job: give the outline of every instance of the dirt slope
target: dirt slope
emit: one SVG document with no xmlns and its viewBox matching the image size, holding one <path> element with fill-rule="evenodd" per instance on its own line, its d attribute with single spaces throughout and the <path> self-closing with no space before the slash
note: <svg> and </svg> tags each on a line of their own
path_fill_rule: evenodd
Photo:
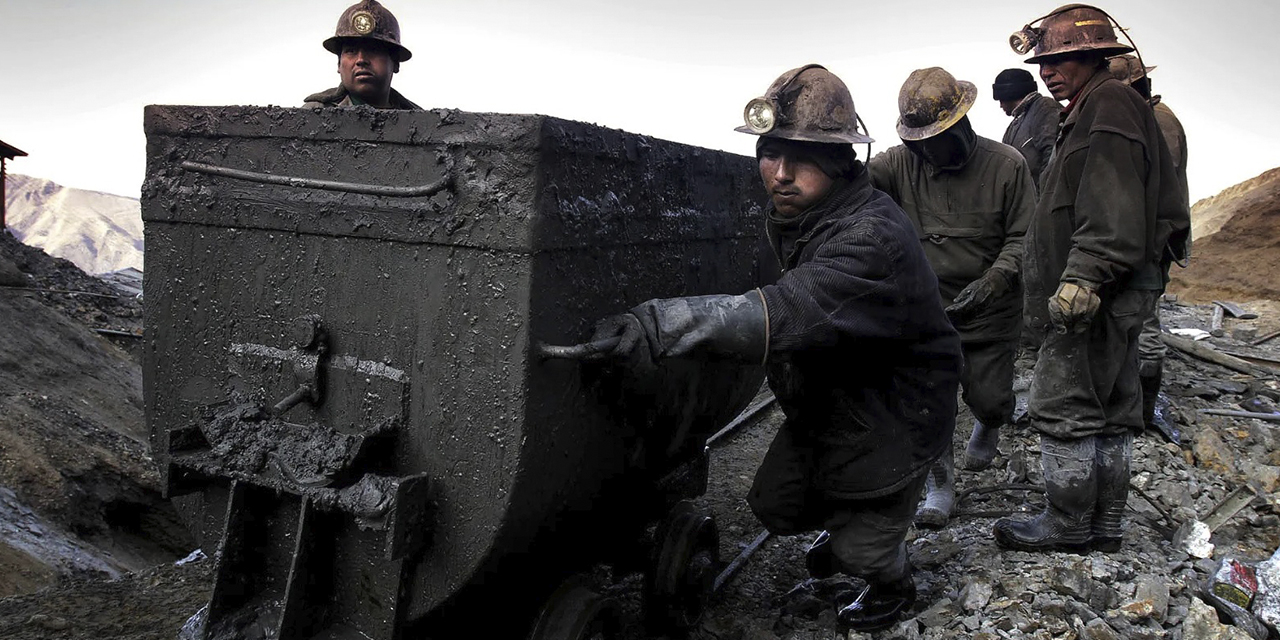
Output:
<svg viewBox="0 0 1280 640">
<path fill-rule="evenodd" d="M 1206 302 L 1215 299 L 1249 300 L 1280 299 L 1280 233 L 1280 167 L 1226 190 L 1214 197 L 1198 202 L 1193 210 L 1193 247 L 1191 265 L 1186 269 L 1173 268 L 1169 290 L 1194 302 Z"/>
<path fill-rule="evenodd" d="M 89 328 L 106 327 L 132 332 L 140 328 L 139 302 L 127 296 L 118 298 L 110 287 L 82 273 L 67 261 L 53 259 L 0 233 L 0 271 L 7 275 L 0 291 L 0 385 L 0 596 L 32 589 L 61 576 L 89 574 L 117 575 L 186 553 L 190 544 L 175 524 L 171 508 L 159 498 L 156 472 L 147 452 L 139 365 L 124 351 Z"/>
</svg>

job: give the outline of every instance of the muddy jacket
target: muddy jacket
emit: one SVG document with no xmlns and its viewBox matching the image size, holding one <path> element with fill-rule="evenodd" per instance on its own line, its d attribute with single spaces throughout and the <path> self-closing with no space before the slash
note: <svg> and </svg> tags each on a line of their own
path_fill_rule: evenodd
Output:
<svg viewBox="0 0 1280 640">
<path fill-rule="evenodd" d="M 1174 113 L 1162 100 L 1161 96 L 1154 96 L 1151 100 L 1157 122 L 1169 152 L 1182 189 L 1188 189 L 1186 173 L 1187 157 L 1186 135 L 1183 127 Z"/>
<path fill-rule="evenodd" d="M 769 323 L 768 380 L 788 419 L 784 428 L 794 429 L 795 439 L 816 452 L 814 475 L 823 494 L 839 498 L 872 498 L 901 489 L 951 446 L 961 352 L 958 337 L 944 314 L 934 278 L 908 219 L 887 195 L 873 188 L 865 169 L 859 164 L 856 178 L 839 188 L 806 219 L 798 239 L 786 255 L 778 257 L 784 272 L 775 284 L 762 287 Z M 774 223 L 768 229 L 775 248 L 780 245 Z"/>
<path fill-rule="evenodd" d="M 1026 316 L 1034 329 L 1042 330 L 1048 326 L 1047 301 L 1062 281 L 1084 281 L 1100 286 L 1104 302 L 1123 289 L 1160 289 L 1163 285 L 1162 261 L 1166 245 L 1176 243 L 1177 234 L 1189 228 L 1188 206 L 1150 105 L 1137 93 L 1107 73 L 1098 73 L 1084 86 L 1070 108 L 1065 111 L 1052 162 L 1027 237 L 1023 272 Z"/>
<path fill-rule="evenodd" d="M 1025 97 L 1013 110 L 1013 120 L 1008 126 L 1002 139 L 1003 143 L 1017 149 L 1025 159 L 1038 189 L 1043 186 L 1043 174 L 1049 163 L 1059 123 L 1059 114 L 1062 109 L 1061 105 L 1051 97 L 1033 93 Z"/>
<path fill-rule="evenodd" d="M 950 305 L 962 289 L 991 269 L 1004 277 L 1010 289 L 986 308 L 956 327 L 965 341 L 991 340 L 1017 337 L 1023 308 L 1019 284 L 1024 235 L 1034 210 L 1036 193 L 1032 177 L 1021 156 L 1006 145 L 978 136 L 975 150 L 961 169 L 953 171 L 938 170 L 903 145 L 895 146 L 875 156 L 868 164 L 874 185 L 899 203 L 912 223 L 929 262 L 938 278 L 943 305 Z"/>
<path fill-rule="evenodd" d="M 339 86 L 328 90 L 309 95 L 305 100 L 303 107 L 342 107 L 355 106 L 363 103 L 353 102 L 354 98 L 350 96 L 344 87 Z M 389 101 L 392 109 L 413 110 L 423 110 L 420 106 L 408 100 L 394 89 L 390 89 Z"/>
</svg>

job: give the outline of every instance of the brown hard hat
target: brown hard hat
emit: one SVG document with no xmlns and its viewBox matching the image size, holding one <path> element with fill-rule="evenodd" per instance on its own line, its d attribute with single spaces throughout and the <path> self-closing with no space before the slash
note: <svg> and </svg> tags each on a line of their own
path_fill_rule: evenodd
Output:
<svg viewBox="0 0 1280 640">
<path fill-rule="evenodd" d="M 1128 54 L 1109 58 L 1109 70 L 1112 75 L 1126 84 L 1131 84 L 1147 76 L 1151 71 L 1155 70 L 1157 66 L 1144 66 L 1137 57 Z"/>
<path fill-rule="evenodd" d="M 976 100 L 976 86 L 970 82 L 958 80 L 948 72 L 938 66 L 913 71 L 901 87 L 898 99 L 899 116 L 896 127 L 899 137 L 905 141 L 922 140 L 937 135 L 961 120 Z"/>
<path fill-rule="evenodd" d="M 734 129 L 740 132 L 762 136 L 801 141 L 827 143 L 869 143 L 875 141 L 857 128 L 859 121 L 850 92 L 844 82 L 821 65 L 811 64 L 786 72 L 773 82 L 764 95 L 749 102 L 744 110 L 745 124 Z"/>
<path fill-rule="evenodd" d="M 1106 57 L 1132 52 L 1132 47 L 1119 43 L 1109 15 L 1097 7 L 1081 4 L 1068 4 L 1056 9 L 1045 17 L 1038 29 L 1034 29 L 1035 41 L 1033 56 L 1024 61 L 1029 64 L 1039 64 L 1062 54 L 1077 52 L 1097 52 Z"/>
<path fill-rule="evenodd" d="M 387 45 L 395 62 L 402 62 L 411 58 L 411 52 L 400 44 L 400 28 L 394 15 L 376 0 L 362 0 L 344 11 L 339 19 L 334 36 L 323 41 L 324 48 L 332 53 L 340 54 L 344 42 L 356 40 L 373 40 Z"/>
</svg>

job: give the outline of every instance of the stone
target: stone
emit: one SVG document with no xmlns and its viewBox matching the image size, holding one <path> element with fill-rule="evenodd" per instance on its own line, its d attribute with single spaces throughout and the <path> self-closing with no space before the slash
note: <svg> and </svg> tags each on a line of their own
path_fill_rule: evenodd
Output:
<svg viewBox="0 0 1280 640">
<path fill-rule="evenodd" d="M 1215 610 L 1198 598 L 1193 597 L 1186 617 L 1181 626 L 1183 640 L 1254 640 L 1247 632 L 1240 628 L 1221 623 Z"/>
<path fill-rule="evenodd" d="M 990 580 L 984 576 L 975 576 L 967 581 L 960 591 L 957 602 L 963 610 L 971 612 L 985 609 L 993 594 L 993 586 Z"/>
<path fill-rule="evenodd" d="M 920 624 L 928 628 L 939 628 L 947 626 L 955 620 L 959 613 L 959 608 L 949 599 L 943 598 L 916 616 L 915 620 Z"/>
<path fill-rule="evenodd" d="M 1150 602 L 1150 617 L 1157 621 L 1164 621 L 1168 609 L 1170 598 L 1170 586 L 1161 578 L 1154 576 L 1144 576 L 1137 584 L 1135 595 L 1135 602 Z"/>
<path fill-rule="evenodd" d="M 1274 632 L 1280 632 L 1280 549 L 1269 559 L 1258 564 L 1256 568 L 1256 574 L 1258 582 L 1258 591 L 1251 609 L 1257 617 Z"/>
<path fill-rule="evenodd" d="M 1173 542 L 1174 548 L 1179 550 L 1194 558 L 1205 559 L 1212 556 L 1214 546 L 1210 541 L 1212 533 L 1207 524 L 1199 520 L 1192 520 L 1181 525 L 1174 533 Z"/>
<path fill-rule="evenodd" d="M 1095 619 L 1086 624 L 1080 634 L 1081 640 L 1119 640 L 1120 637 L 1113 628 L 1100 618 Z"/>
<path fill-rule="evenodd" d="M 1228 474 L 1234 473 L 1233 452 L 1228 448 L 1214 429 L 1210 428 L 1202 428 L 1196 432 L 1192 446 L 1192 451 L 1197 462 L 1197 465 L 1211 471 Z"/>
<path fill-rule="evenodd" d="M 1092 588 L 1092 582 L 1087 571 L 1076 562 L 1073 566 L 1055 568 L 1052 575 L 1052 588 L 1058 593 L 1069 596 L 1079 601 L 1088 601 Z"/>
</svg>

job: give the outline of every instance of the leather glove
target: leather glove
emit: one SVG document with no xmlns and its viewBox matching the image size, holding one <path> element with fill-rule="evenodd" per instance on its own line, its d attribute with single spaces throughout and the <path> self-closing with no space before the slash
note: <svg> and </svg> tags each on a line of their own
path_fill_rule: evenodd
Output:
<svg viewBox="0 0 1280 640">
<path fill-rule="evenodd" d="M 649 300 L 626 313 L 608 317 L 597 323 L 591 342 L 597 343 L 617 337 L 617 345 L 607 352 L 602 351 L 588 358 L 626 361 L 632 368 L 641 369 L 652 368 L 660 358 L 685 357 L 706 354 L 762 362 L 768 348 L 767 317 L 762 295 L 758 290 L 742 295 L 719 295 Z"/>
<path fill-rule="evenodd" d="M 1066 281 L 1061 283 L 1056 292 L 1048 301 L 1049 318 L 1056 331 L 1061 335 L 1071 331 L 1078 333 L 1084 332 L 1099 309 L 1101 301 L 1097 293 L 1097 284 L 1085 281 Z"/>
<path fill-rule="evenodd" d="M 953 321 L 969 317 L 981 311 L 1006 293 L 1010 287 L 1008 279 L 1003 273 L 993 270 L 988 270 L 982 276 L 965 287 L 955 298 L 952 304 L 945 309 L 946 313 Z"/>
</svg>

